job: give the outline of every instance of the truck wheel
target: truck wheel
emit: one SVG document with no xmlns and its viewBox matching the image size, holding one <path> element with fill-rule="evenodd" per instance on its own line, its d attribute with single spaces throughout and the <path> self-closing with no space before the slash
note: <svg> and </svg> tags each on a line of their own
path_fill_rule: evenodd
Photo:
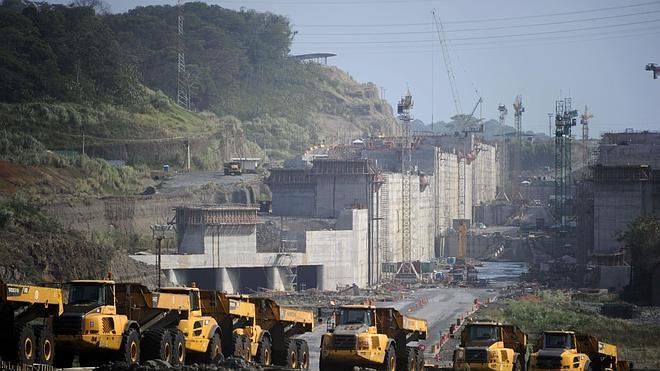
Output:
<svg viewBox="0 0 660 371">
<path fill-rule="evenodd" d="M 325 361 L 322 359 L 320 359 L 319 364 L 319 370 L 322 371 L 331 371 L 336 369 L 333 364 L 328 363 L 330 362 Z"/>
<path fill-rule="evenodd" d="M 23 364 L 32 365 L 35 361 L 37 350 L 37 343 L 35 335 L 32 326 L 24 325 L 15 332 L 18 334 L 17 351 L 17 361 Z"/>
<path fill-rule="evenodd" d="M 411 347 L 406 347 L 406 357 L 398 360 L 399 366 L 396 368 L 400 370 L 413 371 L 417 371 L 417 359 L 416 355 L 417 353 L 415 348 Z"/>
<path fill-rule="evenodd" d="M 285 366 L 292 369 L 296 369 L 299 367 L 298 358 L 298 353 L 295 339 L 287 339 L 285 342 L 285 356 L 284 358 L 285 362 Z"/>
<path fill-rule="evenodd" d="M 206 353 L 204 358 L 206 363 L 215 363 L 219 362 L 223 359 L 222 354 L 221 340 L 220 336 L 216 332 L 210 340 Z"/>
<path fill-rule="evenodd" d="M 296 342 L 298 357 L 299 368 L 305 370 L 309 369 L 309 349 L 308 345 L 306 341 L 301 339 L 297 339 Z"/>
<path fill-rule="evenodd" d="M 519 357 L 516 357 L 513 367 L 513 371 L 523 371 L 521 361 Z"/>
<path fill-rule="evenodd" d="M 142 360 L 162 360 L 171 363 L 173 350 L 172 341 L 172 336 L 169 330 L 165 329 L 153 329 L 144 333 L 141 346 L 142 346 Z"/>
<path fill-rule="evenodd" d="M 255 359 L 258 364 L 264 366 L 270 366 L 272 362 L 272 348 L 270 339 L 266 336 L 262 336 L 257 350 L 256 359 Z"/>
<path fill-rule="evenodd" d="M 49 327 L 39 326 L 34 326 L 33 328 L 35 335 L 37 348 L 36 349 L 36 362 L 47 365 L 52 365 L 54 360 L 55 350 L 54 336 L 52 332 Z"/>
<path fill-rule="evenodd" d="M 424 351 L 419 348 L 416 348 L 417 368 L 418 371 L 423 371 L 424 369 L 425 362 Z"/>
<path fill-rule="evenodd" d="M 397 362 L 396 355 L 394 347 L 390 345 L 387 350 L 385 356 L 384 362 L 381 368 L 382 370 L 389 371 L 396 371 L 396 366 Z"/>
<path fill-rule="evenodd" d="M 175 330 L 172 334 L 172 365 L 176 366 L 185 364 L 186 356 L 185 338 L 183 334 L 180 330 Z"/>
<path fill-rule="evenodd" d="M 130 365 L 134 365 L 139 363 L 140 357 L 140 338 L 138 333 L 135 329 L 131 328 L 126 331 L 123 337 L 121 346 L 117 354 L 118 361 L 126 362 Z"/>
<path fill-rule="evenodd" d="M 74 353 L 71 349 L 62 348 L 59 346 L 57 346 L 54 359 L 54 366 L 57 368 L 71 368 L 73 363 Z"/>
</svg>

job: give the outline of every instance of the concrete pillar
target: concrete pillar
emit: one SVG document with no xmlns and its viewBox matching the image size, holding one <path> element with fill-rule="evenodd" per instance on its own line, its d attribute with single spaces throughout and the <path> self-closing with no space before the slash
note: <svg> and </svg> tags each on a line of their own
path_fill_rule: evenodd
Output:
<svg viewBox="0 0 660 371">
<path fill-rule="evenodd" d="M 218 268 L 216 271 L 216 289 L 226 292 L 230 294 L 238 293 L 240 286 L 240 269 L 222 268 Z"/>
<path fill-rule="evenodd" d="M 285 273 L 283 268 L 279 267 L 270 267 L 266 269 L 266 273 L 267 287 L 272 290 L 283 291 L 285 288 L 284 281 Z"/>
<path fill-rule="evenodd" d="M 327 289 L 325 285 L 324 278 L 324 265 L 319 265 L 316 270 L 317 276 L 317 287 L 319 291 L 322 291 Z"/>
</svg>

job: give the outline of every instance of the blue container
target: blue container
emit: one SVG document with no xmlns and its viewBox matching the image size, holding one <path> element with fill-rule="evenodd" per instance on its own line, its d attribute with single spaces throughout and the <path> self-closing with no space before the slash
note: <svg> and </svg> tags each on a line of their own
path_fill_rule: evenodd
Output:
<svg viewBox="0 0 660 371">
<path fill-rule="evenodd" d="M 170 166 L 168 164 L 164 164 L 166 165 L 163 165 L 163 171 L 166 173 L 168 173 L 170 169 Z"/>
</svg>

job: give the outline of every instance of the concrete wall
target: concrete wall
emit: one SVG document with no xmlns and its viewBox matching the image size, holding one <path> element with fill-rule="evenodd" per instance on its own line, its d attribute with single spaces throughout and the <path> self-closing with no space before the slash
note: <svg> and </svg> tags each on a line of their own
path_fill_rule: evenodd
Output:
<svg viewBox="0 0 660 371">
<path fill-rule="evenodd" d="M 162 255 L 162 268 L 167 274 L 168 279 L 175 284 L 189 284 L 194 280 L 203 288 L 223 290 L 233 294 L 245 287 L 244 282 L 249 279 L 254 282 L 254 277 L 246 277 L 260 271 L 263 276 L 263 287 L 279 290 L 283 289 L 284 266 L 317 266 L 317 283 L 319 289 L 333 290 L 337 287 L 354 283 L 360 286 L 366 286 L 368 269 L 367 222 L 367 211 L 362 209 L 342 210 L 337 224 L 350 228 L 345 230 L 307 231 L 305 238 L 305 253 L 292 253 L 284 256 L 273 253 L 257 253 L 255 228 L 242 226 L 205 227 L 203 234 L 199 230 L 195 230 L 193 240 L 198 240 L 202 237 L 203 253 L 170 254 Z M 132 255 L 133 259 L 149 264 L 156 264 L 156 255 Z M 202 249 L 190 247 L 189 251 L 198 251 Z"/>
<path fill-rule="evenodd" d="M 649 214 L 653 203 L 650 193 L 650 187 L 645 187 L 643 182 L 636 182 L 632 183 L 609 183 L 605 184 L 599 183 L 594 184 L 594 245 L 593 252 L 597 254 L 606 254 L 618 252 L 624 247 L 617 239 L 617 234 L 625 230 L 630 222 L 641 215 Z"/>
<path fill-rule="evenodd" d="M 272 215 L 297 216 L 314 216 L 316 211 L 316 188 L 314 184 L 278 184 L 272 186 Z"/>
<path fill-rule="evenodd" d="M 368 195 L 367 176 L 363 175 L 357 175 L 353 176 L 345 175 L 337 175 L 333 176 L 316 176 L 316 217 L 325 218 L 336 218 L 344 210 L 359 205 L 363 206 L 367 204 Z"/>
</svg>

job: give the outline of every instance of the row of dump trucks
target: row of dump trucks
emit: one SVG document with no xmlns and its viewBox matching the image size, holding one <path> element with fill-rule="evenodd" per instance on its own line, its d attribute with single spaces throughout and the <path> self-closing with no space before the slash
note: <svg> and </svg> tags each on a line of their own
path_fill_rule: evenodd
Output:
<svg viewBox="0 0 660 371">
<path fill-rule="evenodd" d="M 67 285 L 68 299 L 64 305 L 62 289 L 58 288 L 0 283 L 0 355 L 3 359 L 26 364 L 40 363 L 64 368 L 71 367 L 77 355 L 80 366 L 94 366 L 110 361 L 118 361 L 134 364 L 148 360 L 162 360 L 174 365 L 189 363 L 211 363 L 221 361 L 224 357 L 233 356 L 256 362 L 266 367 L 275 364 L 290 368 L 308 369 L 309 365 L 309 349 L 307 343 L 297 336 L 313 330 L 314 316 L 312 311 L 281 307 L 270 298 L 233 296 L 217 291 L 201 290 L 195 287 L 163 288 L 152 292 L 140 284 L 116 282 L 109 280 L 76 280 Z"/>
<path fill-rule="evenodd" d="M 619 359 L 616 345 L 599 341 L 595 336 L 568 331 L 545 331 L 535 344 L 529 350 L 527 335 L 516 326 L 497 322 L 484 320 L 468 323 L 461 332 L 460 345 L 454 352 L 454 370 L 543 371 L 554 370 L 599 371 L 629 371 L 632 367 L 630 363 Z"/>
</svg>

